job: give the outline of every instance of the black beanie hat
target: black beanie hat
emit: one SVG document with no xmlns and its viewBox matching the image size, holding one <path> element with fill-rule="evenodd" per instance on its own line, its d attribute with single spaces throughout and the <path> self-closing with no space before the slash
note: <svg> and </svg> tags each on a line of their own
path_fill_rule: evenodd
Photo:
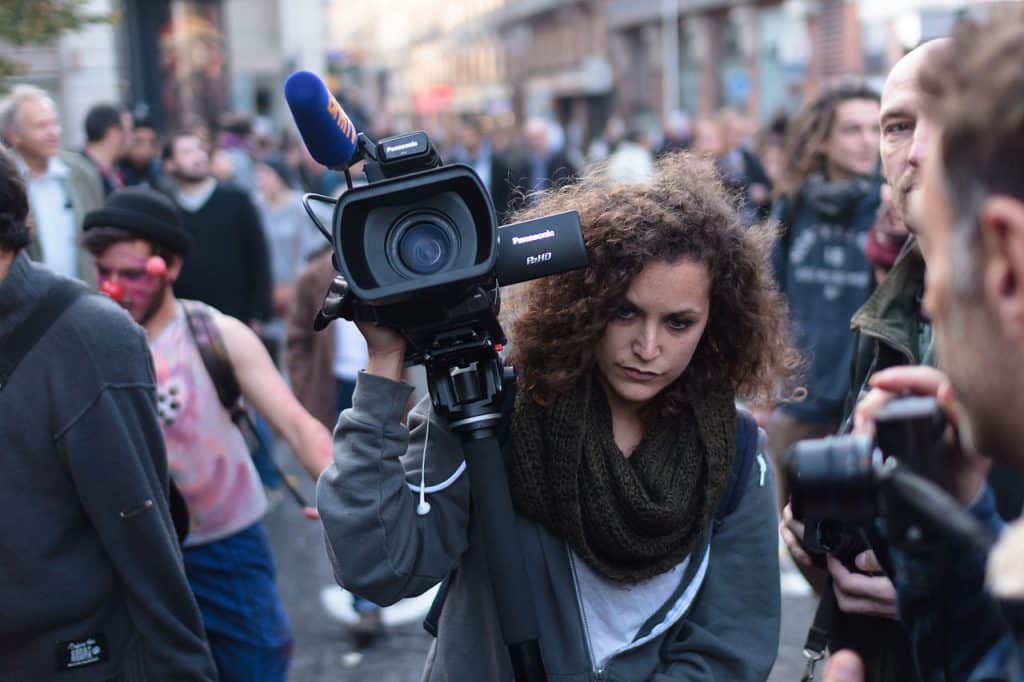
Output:
<svg viewBox="0 0 1024 682">
<path fill-rule="evenodd" d="M 192 242 L 190 235 L 185 231 L 179 210 L 170 199 L 158 191 L 141 187 L 131 187 L 115 191 L 107 197 L 103 207 L 87 213 L 84 220 L 83 230 L 87 231 L 94 227 L 114 227 L 136 235 L 143 239 L 163 245 L 175 252 L 183 255 L 187 253 Z"/>
</svg>

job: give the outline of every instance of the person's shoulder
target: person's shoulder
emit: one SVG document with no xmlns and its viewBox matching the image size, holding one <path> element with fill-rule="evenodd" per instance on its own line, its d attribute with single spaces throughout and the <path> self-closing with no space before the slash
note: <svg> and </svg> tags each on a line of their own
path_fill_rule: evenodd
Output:
<svg viewBox="0 0 1024 682">
<path fill-rule="evenodd" d="M 61 373 L 87 383 L 106 384 L 152 383 L 152 360 L 144 331 L 120 306 L 98 293 L 92 292 L 78 298 L 54 324 L 53 355 L 55 362 L 62 366 Z"/>
<path fill-rule="evenodd" d="M 71 174 L 84 174 L 91 177 L 96 176 L 98 179 L 98 174 L 95 163 L 83 152 L 67 150 L 62 150 L 58 152 L 57 157 L 68 169 Z"/>
<path fill-rule="evenodd" d="M 91 292 L 77 299 L 63 316 L 62 322 L 73 331 L 76 339 L 90 348 L 112 350 L 130 347 L 146 347 L 144 331 L 130 316 L 127 312 L 108 298 L 96 292 Z"/>
</svg>

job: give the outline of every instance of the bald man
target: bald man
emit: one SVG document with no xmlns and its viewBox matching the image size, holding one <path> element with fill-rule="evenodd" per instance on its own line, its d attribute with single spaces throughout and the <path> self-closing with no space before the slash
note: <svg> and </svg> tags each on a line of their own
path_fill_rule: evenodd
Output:
<svg viewBox="0 0 1024 682">
<path fill-rule="evenodd" d="M 824 558 L 832 593 L 821 598 L 834 599 L 838 608 L 833 615 L 829 639 L 829 649 L 853 648 L 861 652 L 869 681 L 901 682 L 915 678 L 910 642 L 903 626 L 897 621 L 896 592 L 890 579 L 884 575 L 874 552 L 866 547 L 846 564 L 829 553 Z M 928 363 L 931 353 L 931 326 L 920 310 L 926 264 L 915 239 L 910 240 L 886 278 L 852 318 L 851 325 L 856 336 L 851 372 L 850 392 L 847 397 L 842 432 L 850 431 L 852 411 L 874 373 L 893 366 Z M 907 203 L 918 190 L 920 169 L 928 152 L 934 126 L 922 111 L 923 99 L 918 80 L 922 67 L 948 38 L 925 43 L 900 59 L 889 72 L 880 100 L 880 154 L 885 177 L 892 189 L 893 208 L 913 233 L 914 227 L 907 219 Z M 824 584 L 824 574 L 804 544 L 804 525 L 793 518 L 789 505 L 784 510 L 781 533 L 794 559 L 813 584 Z M 825 547 L 813 547 L 818 553 Z M 812 547 L 818 538 L 811 537 Z"/>
</svg>

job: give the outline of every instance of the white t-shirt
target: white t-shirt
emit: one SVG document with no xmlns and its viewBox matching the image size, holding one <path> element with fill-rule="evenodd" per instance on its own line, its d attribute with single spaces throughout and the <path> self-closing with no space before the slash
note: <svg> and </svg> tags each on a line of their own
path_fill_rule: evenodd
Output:
<svg viewBox="0 0 1024 682">
<path fill-rule="evenodd" d="M 608 580 L 594 571 L 573 550 L 568 550 L 581 604 L 585 630 L 595 665 L 602 669 L 612 655 L 632 642 L 641 628 L 670 598 L 678 587 L 690 560 L 690 556 L 671 569 L 640 583 L 625 585 Z"/>
</svg>

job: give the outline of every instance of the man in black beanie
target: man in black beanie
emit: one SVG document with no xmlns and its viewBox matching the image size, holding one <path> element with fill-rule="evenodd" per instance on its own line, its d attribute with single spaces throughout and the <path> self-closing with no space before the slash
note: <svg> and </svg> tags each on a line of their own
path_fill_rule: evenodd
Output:
<svg viewBox="0 0 1024 682">
<path fill-rule="evenodd" d="M 232 374 L 243 399 L 266 417 L 315 480 L 331 460 L 331 437 L 327 429 L 301 407 L 285 384 L 262 343 L 249 327 L 205 304 L 176 298 L 173 287 L 192 244 L 176 206 L 164 195 L 146 188 L 128 188 L 112 193 L 102 208 L 86 215 L 83 244 L 95 257 L 99 289 L 120 303 L 145 330 L 156 371 L 158 408 L 171 474 L 189 509 L 190 529 L 183 548 L 186 573 L 200 609 L 221 680 L 285 680 L 292 644 L 291 629 L 277 590 L 270 548 L 261 520 L 268 503 L 237 419 L 238 412 L 221 403 L 220 391 L 227 384 L 205 363 L 210 354 L 217 355 L 223 372 Z"/>
<path fill-rule="evenodd" d="M 27 191 L 12 157 L 0 148 L 0 472 L 0 566 L 0 680 L 180 680 L 194 682 L 217 679 L 200 616 L 183 571 L 182 558 L 168 508 L 168 468 L 155 405 L 153 369 L 144 336 L 123 311 L 78 283 L 31 261 L 25 249 L 29 242 Z"/>
</svg>

